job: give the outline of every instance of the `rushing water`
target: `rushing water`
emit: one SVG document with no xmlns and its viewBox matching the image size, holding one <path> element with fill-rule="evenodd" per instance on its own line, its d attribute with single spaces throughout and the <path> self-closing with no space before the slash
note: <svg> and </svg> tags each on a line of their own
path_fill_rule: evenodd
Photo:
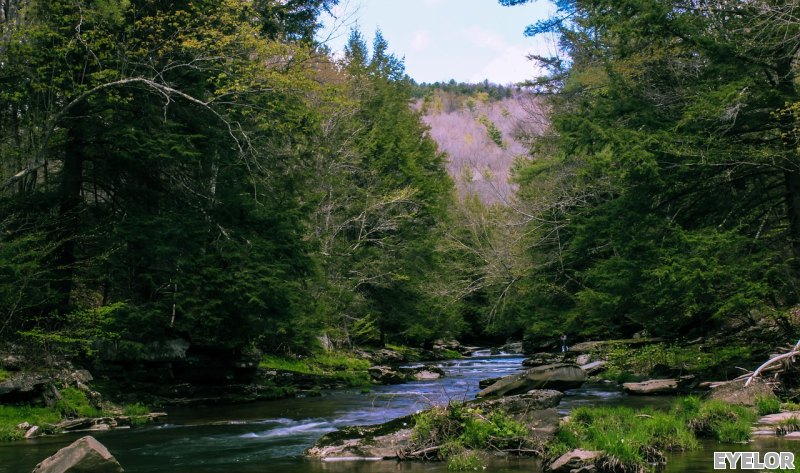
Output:
<svg viewBox="0 0 800 473">
<path fill-rule="evenodd" d="M 479 379 L 511 374 L 520 370 L 523 357 L 483 356 L 441 363 L 448 376 L 439 380 L 375 387 L 367 395 L 355 390 L 326 391 L 322 397 L 290 399 L 241 405 L 182 408 L 171 409 L 165 423 L 132 429 L 93 433 L 117 458 L 129 473 L 161 472 L 184 473 L 329 472 L 333 473 L 446 472 L 446 465 L 437 463 L 355 462 L 323 462 L 303 458 L 303 452 L 323 434 L 348 425 L 379 423 L 451 400 L 469 400 L 477 393 Z M 22 473 L 31 471 L 37 463 L 85 433 L 41 438 L 10 444 L 0 444 L 0 473 Z M 800 441 L 783 441 L 772 439 L 746 445 L 730 446 L 708 445 L 701 450 L 670 456 L 667 472 L 713 472 L 712 455 L 713 449 L 770 451 L 777 450 L 800 452 Z M 577 406 L 588 405 L 667 406 L 671 399 L 662 397 L 629 397 L 614 386 L 595 384 L 568 392 L 559 407 L 564 413 Z M 536 460 L 511 458 L 494 462 L 488 471 L 509 473 L 539 471 Z"/>
</svg>

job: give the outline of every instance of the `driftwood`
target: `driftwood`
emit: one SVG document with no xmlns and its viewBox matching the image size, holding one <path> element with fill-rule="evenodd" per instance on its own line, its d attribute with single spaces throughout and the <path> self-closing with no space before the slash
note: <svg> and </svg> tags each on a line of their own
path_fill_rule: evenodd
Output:
<svg viewBox="0 0 800 473">
<path fill-rule="evenodd" d="M 769 360 L 760 366 L 752 373 L 748 375 L 744 375 L 739 378 L 748 378 L 744 385 L 746 388 L 751 383 L 753 379 L 760 375 L 763 372 L 771 368 L 777 363 L 788 359 L 790 363 L 794 362 L 794 357 L 800 354 L 800 340 L 799 340 L 789 352 L 772 356 Z"/>
</svg>

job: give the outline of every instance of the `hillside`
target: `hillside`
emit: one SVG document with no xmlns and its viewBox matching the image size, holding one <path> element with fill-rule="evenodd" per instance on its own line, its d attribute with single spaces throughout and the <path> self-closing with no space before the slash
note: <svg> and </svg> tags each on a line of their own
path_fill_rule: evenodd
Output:
<svg viewBox="0 0 800 473">
<path fill-rule="evenodd" d="M 440 150 L 448 154 L 447 169 L 456 182 L 460 197 L 474 193 L 486 204 L 506 203 L 515 191 L 515 186 L 509 182 L 511 168 L 515 159 L 528 157 L 528 137 L 541 133 L 545 123 L 539 104 L 531 95 L 518 91 L 506 97 L 496 99 L 483 92 L 475 92 L 469 95 L 460 94 L 435 88 L 416 102 L 415 107 L 423 112 L 423 120 L 430 128 L 430 135 L 436 142 Z"/>
</svg>

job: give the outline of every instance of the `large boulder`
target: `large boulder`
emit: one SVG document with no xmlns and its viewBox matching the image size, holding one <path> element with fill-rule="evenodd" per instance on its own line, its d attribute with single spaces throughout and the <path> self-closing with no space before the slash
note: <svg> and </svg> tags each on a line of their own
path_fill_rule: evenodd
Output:
<svg viewBox="0 0 800 473">
<path fill-rule="evenodd" d="M 51 377 L 43 373 L 22 371 L 13 373 L 10 377 L 0 383 L 0 403 L 8 403 L 29 402 L 36 401 L 45 394 L 51 384 Z"/>
<path fill-rule="evenodd" d="M 123 468 L 105 447 L 91 436 L 86 436 L 63 448 L 37 465 L 31 473 L 124 473 Z"/>
<path fill-rule="evenodd" d="M 758 399 L 765 398 L 774 398 L 776 397 L 771 387 L 760 378 L 756 378 L 746 387 L 744 386 L 746 379 L 738 380 L 720 384 L 714 386 L 711 391 L 710 398 L 720 400 L 732 404 L 747 406 L 751 407 L 757 405 Z"/>
<path fill-rule="evenodd" d="M 586 381 L 586 373 L 576 365 L 564 364 L 553 364 L 531 368 L 520 374 L 504 377 L 479 392 L 477 397 L 496 396 L 524 393 L 534 389 L 553 389 L 561 391 L 580 387 Z"/>
<path fill-rule="evenodd" d="M 515 420 L 525 425 L 530 431 L 532 437 L 542 444 L 554 437 L 560 423 L 560 416 L 555 408 L 563 396 L 562 392 L 549 390 L 532 390 L 524 394 L 497 398 L 480 399 L 469 402 L 468 404 L 480 406 L 485 411 L 502 410 Z"/>
</svg>

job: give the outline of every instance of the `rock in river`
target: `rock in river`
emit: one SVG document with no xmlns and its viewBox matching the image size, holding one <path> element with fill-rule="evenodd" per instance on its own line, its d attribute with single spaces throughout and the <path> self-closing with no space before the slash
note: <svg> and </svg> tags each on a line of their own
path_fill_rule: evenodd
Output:
<svg viewBox="0 0 800 473">
<path fill-rule="evenodd" d="M 307 451 L 307 455 L 329 461 L 397 459 L 410 447 L 415 418 L 412 414 L 382 424 L 346 427 L 338 431 L 327 434 L 320 439 L 317 444 Z M 541 439 L 552 437 L 555 433 L 560 419 L 555 408 L 563 394 L 552 390 L 534 390 L 525 394 L 488 400 L 473 400 L 466 403 L 471 407 L 480 407 L 487 410 L 502 410 L 529 428 L 532 436 Z"/>
<path fill-rule="evenodd" d="M 527 392 L 533 389 L 553 389 L 561 391 L 579 387 L 586 381 L 586 374 L 579 366 L 567 364 L 553 364 L 531 368 L 520 374 L 504 377 L 479 392 L 477 397 L 500 396 Z"/>
<path fill-rule="evenodd" d="M 641 382 L 632 382 L 623 384 L 623 388 L 628 394 L 642 395 L 665 394 L 672 394 L 678 391 L 679 381 L 676 379 L 654 379 Z"/>
<path fill-rule="evenodd" d="M 91 436 L 86 436 L 63 448 L 37 465 L 32 473 L 125 473 L 117 461 L 103 445 Z"/>
</svg>

